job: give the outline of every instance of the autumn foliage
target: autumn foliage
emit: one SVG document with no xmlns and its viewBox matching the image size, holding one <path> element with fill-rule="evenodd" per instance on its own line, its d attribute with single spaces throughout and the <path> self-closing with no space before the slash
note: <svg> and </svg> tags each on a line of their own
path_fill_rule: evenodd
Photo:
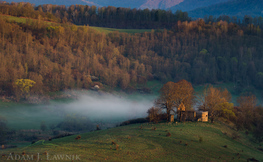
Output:
<svg viewBox="0 0 263 162">
<path fill-rule="evenodd" d="M 160 91 L 160 96 L 155 102 L 156 106 L 166 110 L 167 116 L 167 120 L 168 120 L 171 113 L 171 112 L 178 113 L 179 113 L 180 116 L 180 121 L 181 119 L 181 114 L 180 112 L 183 110 L 175 110 L 178 109 L 181 103 L 183 103 L 185 106 L 187 110 L 191 109 L 194 101 L 194 90 L 191 83 L 185 80 L 181 80 L 176 83 L 172 82 L 168 82 L 165 84 L 163 86 Z"/>
<path fill-rule="evenodd" d="M 37 82 L 32 81 L 34 80 L 26 79 L 17 79 L 14 83 L 16 98 L 17 101 L 19 101 L 21 96 L 28 97 L 30 91 L 30 87 L 31 89 L 35 84 Z"/>
<path fill-rule="evenodd" d="M 96 8 L 88 6 L 74 6 L 68 7 L 47 5 L 35 7 L 27 3 L 21 4 L 12 3 L 7 5 L 1 3 L 0 7 L 3 14 L 28 17 L 35 20 L 29 19 L 24 23 L 13 22 L 0 16 L 0 95 L 13 96 L 17 93 L 13 83 L 18 79 L 26 78 L 36 82 L 29 92 L 33 94 L 40 94 L 68 89 L 88 89 L 95 85 L 92 76 L 98 77 L 97 82 L 112 88 L 120 87 L 124 90 L 131 91 L 153 79 L 161 82 L 187 80 L 194 84 L 198 84 L 222 82 L 233 82 L 236 88 L 236 92 L 241 93 L 244 88 L 254 86 L 261 89 L 263 85 L 262 46 L 262 36 L 261 27 L 250 24 L 244 26 L 222 21 L 207 23 L 203 20 L 190 21 L 180 12 L 173 14 L 159 10 L 147 11 L 119 9 L 118 12 L 123 11 L 124 15 L 137 15 L 129 23 L 139 28 L 147 28 L 146 22 L 153 22 L 151 28 L 159 28 L 158 24 L 166 25 L 169 30 L 153 30 L 149 32 L 133 34 L 118 32 L 105 33 L 99 32 L 88 26 L 77 26 L 66 21 L 71 21 L 76 24 L 100 24 L 108 27 L 116 25 L 125 26 L 125 23 L 115 23 L 119 20 L 113 7 L 104 8 L 110 13 L 104 15 L 101 8 L 99 13 L 94 12 Z M 139 16 L 151 14 L 157 17 L 144 17 L 145 21 L 140 21 Z M 172 23 L 167 23 L 168 19 L 163 19 L 170 14 Z M 47 23 L 43 20 L 64 23 Z M 89 12 L 89 16 L 84 15 Z M 124 16 L 121 20 L 126 20 Z"/>
<path fill-rule="evenodd" d="M 205 88 L 203 93 L 202 94 L 199 99 L 201 103 L 200 108 L 201 110 L 210 112 L 209 113 L 209 116 L 212 122 L 213 122 L 216 116 L 219 116 L 220 112 L 222 116 L 224 113 L 226 116 L 226 113 L 230 114 L 232 113 L 228 111 L 233 111 L 233 105 L 229 105 L 229 103 L 227 103 L 231 101 L 231 95 L 228 91 L 227 89 L 223 89 L 212 87 L 214 86 L 210 86 L 206 88 Z M 224 110 L 224 111 L 222 110 L 223 108 Z"/>
</svg>

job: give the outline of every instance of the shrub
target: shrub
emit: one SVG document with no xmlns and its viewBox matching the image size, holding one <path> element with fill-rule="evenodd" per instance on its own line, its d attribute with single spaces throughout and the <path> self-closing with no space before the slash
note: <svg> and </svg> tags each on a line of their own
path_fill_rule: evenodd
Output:
<svg viewBox="0 0 263 162">
<path fill-rule="evenodd" d="M 160 120 L 161 109 L 156 107 L 150 107 L 152 108 L 148 109 L 147 114 L 148 112 L 148 120 L 151 122 L 158 123 Z"/>
<path fill-rule="evenodd" d="M 253 157 L 252 158 L 248 158 L 247 161 L 252 161 L 259 162 L 259 160 L 258 160 Z"/>
<path fill-rule="evenodd" d="M 199 141 L 200 143 L 203 142 L 203 137 L 199 137 Z"/>
<path fill-rule="evenodd" d="M 145 123 L 149 121 L 145 118 L 136 118 L 138 119 L 134 119 L 122 122 L 120 125 L 121 126 L 132 124 Z"/>
<path fill-rule="evenodd" d="M 117 143 L 113 141 L 112 140 L 112 145 L 116 145 Z"/>
<path fill-rule="evenodd" d="M 116 144 L 116 150 L 120 149 L 119 148 L 119 146 L 120 145 Z"/>
<path fill-rule="evenodd" d="M 61 134 L 60 134 L 54 137 L 49 139 L 49 140 L 56 139 L 69 136 L 74 135 L 73 133 L 63 133 Z"/>
<path fill-rule="evenodd" d="M 171 133 L 169 132 L 165 135 L 168 137 L 172 136 L 171 135 Z"/>
<path fill-rule="evenodd" d="M 75 138 L 77 140 L 81 139 L 81 136 L 79 135 Z"/>
<path fill-rule="evenodd" d="M 141 124 L 140 129 L 142 129 L 142 125 Z"/>
</svg>

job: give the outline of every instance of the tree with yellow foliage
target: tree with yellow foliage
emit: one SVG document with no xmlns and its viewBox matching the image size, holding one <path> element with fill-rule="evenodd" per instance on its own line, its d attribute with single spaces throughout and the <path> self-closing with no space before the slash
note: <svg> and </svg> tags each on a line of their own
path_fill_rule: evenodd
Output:
<svg viewBox="0 0 263 162">
<path fill-rule="evenodd" d="M 228 105 L 231 100 L 231 95 L 228 91 L 227 89 L 223 89 L 212 87 L 214 86 L 209 86 L 209 87 L 205 89 L 203 93 L 199 98 L 199 99 L 201 103 L 200 109 L 204 111 L 208 111 L 209 112 L 209 116 L 213 124 L 215 117 L 219 115 L 220 114 L 218 113 L 223 111 L 222 108 L 227 107 L 233 107 Z M 224 110 L 228 110 L 230 109 L 226 109 Z"/>
<path fill-rule="evenodd" d="M 19 101 L 21 96 L 24 95 L 25 95 L 25 97 L 26 99 L 30 91 L 30 88 L 34 86 L 35 83 L 36 85 L 36 82 L 32 80 L 28 79 L 17 79 L 14 83 L 16 89 L 17 89 L 16 93 L 16 97 L 17 101 Z"/>
</svg>

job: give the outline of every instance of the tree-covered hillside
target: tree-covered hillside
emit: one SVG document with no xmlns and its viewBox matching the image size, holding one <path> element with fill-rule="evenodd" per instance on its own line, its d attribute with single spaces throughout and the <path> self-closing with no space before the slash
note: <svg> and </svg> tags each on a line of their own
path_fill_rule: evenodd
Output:
<svg viewBox="0 0 263 162">
<path fill-rule="evenodd" d="M 53 17 L 56 21 L 56 16 L 41 11 L 29 10 L 32 15 L 40 15 L 37 20 L 29 20 L 24 23 L 11 22 L 7 19 L 0 18 L 0 56 L 1 60 L 0 67 L 0 86 L 2 95 L 16 95 L 17 91 L 14 85 L 15 79 L 31 79 L 37 83 L 33 88 L 33 93 L 40 93 L 75 88 L 88 88 L 94 85 L 90 76 L 95 76 L 99 78 L 98 82 L 114 87 L 118 86 L 124 89 L 132 90 L 138 84 L 144 85 L 148 80 L 175 81 L 185 79 L 194 84 L 212 83 L 221 82 L 234 82 L 237 92 L 241 92 L 246 87 L 255 86 L 258 88 L 263 88 L 263 68 L 262 63 L 263 59 L 262 54 L 263 48 L 262 43 L 262 24 L 259 26 L 249 25 L 241 26 L 223 21 L 206 24 L 203 20 L 184 22 L 178 21 L 174 27 L 169 30 L 153 30 L 150 32 L 131 34 L 115 32 L 108 34 L 97 32 L 88 26 L 77 26 L 67 23 L 45 23 L 42 19 Z M 21 10 L 25 14 L 27 10 Z"/>
</svg>

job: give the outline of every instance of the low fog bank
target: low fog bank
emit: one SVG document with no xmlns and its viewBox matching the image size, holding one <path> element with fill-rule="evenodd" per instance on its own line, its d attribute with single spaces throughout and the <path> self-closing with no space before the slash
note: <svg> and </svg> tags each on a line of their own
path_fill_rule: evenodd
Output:
<svg viewBox="0 0 263 162">
<path fill-rule="evenodd" d="M 83 115 L 88 117 L 92 121 L 117 122 L 125 121 L 125 120 L 142 117 L 147 117 L 147 111 L 152 105 L 153 107 L 153 102 L 156 97 L 155 96 L 143 95 L 130 96 L 128 95 L 123 96 L 110 94 L 106 93 L 90 92 L 83 93 L 79 93 L 76 101 L 61 105 L 67 113 Z"/>
<path fill-rule="evenodd" d="M 103 92 L 87 91 L 69 91 L 64 93 L 67 98 L 62 98 L 51 100 L 44 104 L 11 104 L 0 109 L 0 116 L 6 119 L 6 122 L 2 122 L 5 129 L 0 130 L 0 135 L 3 131 L 5 136 L 1 136 L 0 141 L 6 143 L 17 141 L 35 142 L 44 139 L 49 139 L 57 136 L 61 137 L 65 135 L 78 133 L 82 132 L 86 132 L 114 127 L 125 121 L 132 119 L 139 118 L 147 116 L 147 111 L 153 104 L 156 96 L 138 94 L 128 95 L 120 92 L 116 95 Z M 15 140 L 7 140 L 7 137 Z"/>
<path fill-rule="evenodd" d="M 40 104 L 16 105 L 2 109 L 0 111 L 1 116 L 7 120 L 7 124 L 10 129 L 20 130 L 23 129 L 40 129 L 40 125 L 43 121 L 47 125 L 48 129 L 51 125 L 57 125 L 62 122 L 68 120 L 68 115 L 73 119 L 86 118 L 94 124 L 99 125 L 103 128 L 111 127 L 124 121 L 131 119 L 143 117 L 147 116 L 147 111 L 152 105 L 153 107 L 154 100 L 157 96 L 150 95 L 136 94 L 130 95 L 117 93 L 119 94 L 116 95 L 103 92 L 89 91 L 68 91 L 63 93 L 69 96 L 73 96 L 74 99 L 70 98 L 58 99 L 52 100 L 45 104 Z"/>
</svg>

